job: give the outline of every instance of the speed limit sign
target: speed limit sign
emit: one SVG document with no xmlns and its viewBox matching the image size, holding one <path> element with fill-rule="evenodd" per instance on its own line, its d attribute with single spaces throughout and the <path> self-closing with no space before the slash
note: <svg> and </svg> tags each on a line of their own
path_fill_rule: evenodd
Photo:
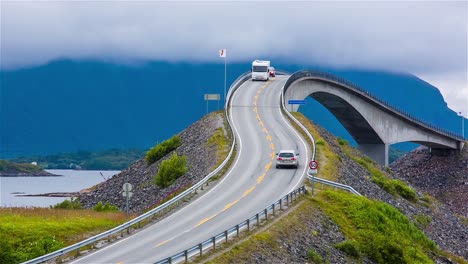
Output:
<svg viewBox="0 0 468 264">
<path fill-rule="evenodd" d="M 318 169 L 318 165 L 317 161 L 313 160 L 312 159 L 309 163 L 309 168 L 312 170 L 316 170 Z"/>
</svg>

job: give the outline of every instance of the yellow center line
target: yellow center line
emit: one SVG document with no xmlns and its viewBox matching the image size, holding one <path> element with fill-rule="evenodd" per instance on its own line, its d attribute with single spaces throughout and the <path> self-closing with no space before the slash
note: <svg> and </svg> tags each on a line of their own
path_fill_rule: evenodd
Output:
<svg viewBox="0 0 468 264">
<path fill-rule="evenodd" d="M 244 192 L 242 197 L 244 197 L 250 194 L 256 187 L 256 185 L 253 186 Z"/>
<path fill-rule="evenodd" d="M 169 242 L 171 240 L 169 239 L 167 240 L 166 240 L 156 245 L 156 248 L 161 246 Z"/>
<path fill-rule="evenodd" d="M 224 211 L 228 209 L 240 201 L 240 199 L 238 199 L 233 202 L 226 205 L 222 211 Z"/>
<path fill-rule="evenodd" d="M 200 221 L 195 227 L 197 227 L 203 224 L 216 217 L 219 213 L 217 213 L 213 215 Z"/>
<path fill-rule="evenodd" d="M 262 182 L 266 175 L 266 173 L 265 173 L 257 179 L 257 184 L 260 184 Z"/>
<path fill-rule="evenodd" d="M 255 190 L 256 186 L 262 182 L 266 176 L 266 172 L 267 172 L 271 169 L 274 159 L 276 155 L 274 151 L 274 145 L 272 142 L 272 138 L 265 126 L 258 112 L 257 104 L 258 98 L 260 94 L 267 86 L 269 81 L 268 81 L 257 91 L 257 95 L 254 96 L 254 103 L 255 107 L 253 109 L 256 114 L 256 118 L 259 122 L 259 123 L 266 135 L 267 140 L 271 142 L 270 145 L 271 149 L 272 147 L 271 160 L 265 167 L 265 173 L 257 178 L 257 183 L 250 188 L 245 191 L 240 199 L 238 199 L 226 205 L 221 212 L 215 214 L 207 218 L 202 219 L 195 227 L 195 228 L 209 221 L 214 218 L 221 213 L 227 210 L 237 203 L 243 198 L 247 196 Z M 157 244 L 157 248 L 158 247 L 168 242 L 169 240 Z"/>
</svg>

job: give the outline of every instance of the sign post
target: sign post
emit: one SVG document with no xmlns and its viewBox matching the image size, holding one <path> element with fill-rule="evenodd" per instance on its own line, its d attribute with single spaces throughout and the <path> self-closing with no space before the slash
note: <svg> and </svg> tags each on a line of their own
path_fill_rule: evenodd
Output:
<svg viewBox="0 0 468 264">
<path fill-rule="evenodd" d="M 318 172 L 318 162 L 314 160 L 311 160 L 309 163 L 309 168 L 310 168 L 309 172 L 312 176 L 312 195 L 314 195 L 314 180 L 315 176 Z"/>
<path fill-rule="evenodd" d="M 206 112 L 208 115 L 208 101 L 212 101 L 213 100 L 218 101 L 218 111 L 219 109 L 219 104 L 220 98 L 220 94 L 206 94 L 204 95 L 204 99 L 206 102 Z"/>
<path fill-rule="evenodd" d="M 219 50 L 219 56 L 222 58 L 224 58 L 224 67 L 225 65 L 224 70 L 224 100 L 226 103 L 226 70 L 227 68 L 226 63 L 227 57 L 226 55 L 227 49 L 223 49 Z"/>
<path fill-rule="evenodd" d="M 130 183 L 126 182 L 125 184 L 124 182 L 122 194 L 125 198 L 126 196 L 126 219 L 128 222 L 129 205 L 129 198 L 131 198 L 133 194 L 133 192 L 131 192 L 132 188 L 132 185 Z"/>
</svg>

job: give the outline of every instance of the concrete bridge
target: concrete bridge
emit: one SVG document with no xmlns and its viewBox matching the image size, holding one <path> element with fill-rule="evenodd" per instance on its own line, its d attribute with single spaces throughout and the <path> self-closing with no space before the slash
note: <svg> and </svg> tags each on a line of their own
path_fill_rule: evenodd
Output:
<svg viewBox="0 0 468 264">
<path fill-rule="evenodd" d="M 388 166 L 388 153 L 389 145 L 404 142 L 414 142 L 429 147 L 433 153 L 446 154 L 454 152 L 463 148 L 463 139 L 459 136 L 426 123 L 391 106 L 382 100 L 370 94 L 362 88 L 336 76 L 327 73 L 311 71 L 301 71 L 292 75 L 285 84 L 284 93 L 285 104 L 289 111 L 297 111 L 300 105 L 289 105 L 288 100 L 302 100 L 309 96 L 315 99 L 327 108 L 351 134 L 358 144 L 358 149 L 365 154 L 384 166 Z"/>
</svg>

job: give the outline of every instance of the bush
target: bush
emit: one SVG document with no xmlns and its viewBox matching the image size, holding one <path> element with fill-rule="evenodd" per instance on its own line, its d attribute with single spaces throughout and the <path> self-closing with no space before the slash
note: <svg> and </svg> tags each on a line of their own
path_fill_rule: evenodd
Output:
<svg viewBox="0 0 468 264">
<path fill-rule="evenodd" d="M 64 200 L 64 201 L 53 206 L 54 207 L 50 206 L 54 209 L 82 209 L 82 206 L 78 198 L 73 198 L 73 197 L 69 200 Z"/>
<path fill-rule="evenodd" d="M 346 240 L 346 241 L 336 244 L 335 247 L 336 248 L 340 250 L 349 256 L 356 258 L 358 258 L 360 257 L 359 246 L 357 242 L 353 240 Z"/>
<path fill-rule="evenodd" d="M 170 159 L 164 160 L 161 164 L 159 168 L 158 174 L 153 178 L 153 182 L 160 187 L 163 188 L 167 187 L 173 184 L 176 180 L 178 178 L 183 175 L 188 171 L 187 164 L 187 160 L 186 156 L 179 156 L 175 152 Z"/>
<path fill-rule="evenodd" d="M 347 146 L 348 145 L 348 141 L 341 138 L 339 138 L 337 139 L 340 146 Z"/>
<path fill-rule="evenodd" d="M 150 149 L 147 153 L 146 156 L 146 160 L 148 164 L 151 164 L 157 161 L 166 155 L 170 152 L 174 150 L 178 147 L 182 145 L 182 142 L 179 136 L 175 136 L 171 138 Z"/>
<path fill-rule="evenodd" d="M 312 247 L 308 252 L 308 259 L 314 263 L 323 263 L 323 259 Z"/>
<path fill-rule="evenodd" d="M 117 206 L 113 205 L 108 202 L 105 202 L 103 205 L 102 201 L 99 201 L 93 208 L 94 211 L 101 212 L 115 212 L 119 211 L 119 208 Z"/>
</svg>

